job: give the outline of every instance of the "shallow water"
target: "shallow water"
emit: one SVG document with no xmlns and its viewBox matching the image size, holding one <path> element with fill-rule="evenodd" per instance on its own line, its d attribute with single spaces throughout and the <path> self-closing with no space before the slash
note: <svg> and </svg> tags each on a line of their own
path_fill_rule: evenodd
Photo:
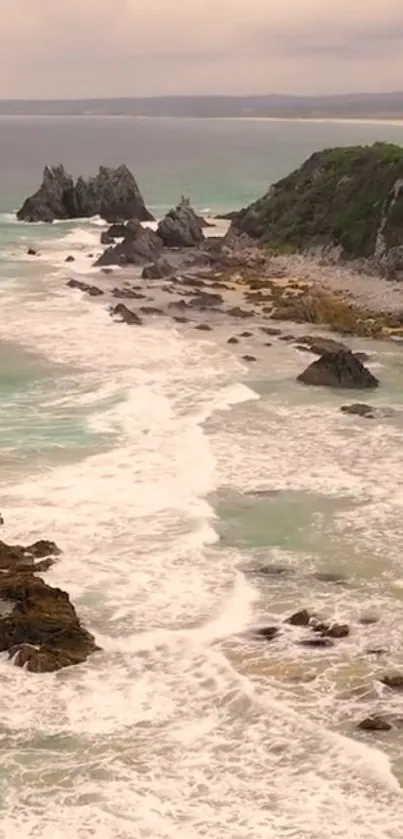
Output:
<svg viewBox="0 0 403 839">
<path fill-rule="evenodd" d="M 29 675 L 0 658 L 2 686 L 0 794 L 1 836 L 143 839 L 251 839 L 369 839 L 401 839 L 403 729 L 398 722 L 390 734 L 364 735 L 355 724 L 374 710 L 403 717 L 402 697 L 382 687 L 379 679 L 387 669 L 401 666 L 403 426 L 401 420 L 402 349 L 389 344 L 355 341 L 355 348 L 367 350 L 382 385 L 370 402 L 399 409 L 392 417 L 371 422 L 339 413 L 340 405 L 357 397 L 304 389 L 294 381 L 308 357 L 280 341 L 267 348 L 258 333 L 231 351 L 226 342 L 235 325 L 218 322 L 214 332 L 201 336 L 164 318 L 149 320 L 140 331 L 112 321 L 104 305 L 66 289 L 66 278 L 88 274 L 89 254 L 99 248 L 100 222 L 29 228 L 6 219 L 2 234 L 0 353 L 0 480 L 5 541 L 27 542 L 40 537 L 55 539 L 65 553 L 45 578 L 68 591 L 84 621 L 103 648 L 84 665 L 55 674 Z M 301 646 L 307 631 L 284 624 L 283 619 L 304 606 L 327 619 L 350 623 L 351 636 L 322 651 Z M 275 642 L 257 640 L 249 630 L 268 623 L 282 626 Z M 40 257 L 35 261 L 25 256 L 29 241 L 39 243 Z M 253 370 L 241 361 L 245 350 L 259 358 Z M 73 266 L 63 262 L 71 251 L 77 258 Z M 361 622 L 370 612 L 377 620 L 371 625 Z M 334 581 L 323 580 L 324 571 L 337 575 Z"/>
</svg>

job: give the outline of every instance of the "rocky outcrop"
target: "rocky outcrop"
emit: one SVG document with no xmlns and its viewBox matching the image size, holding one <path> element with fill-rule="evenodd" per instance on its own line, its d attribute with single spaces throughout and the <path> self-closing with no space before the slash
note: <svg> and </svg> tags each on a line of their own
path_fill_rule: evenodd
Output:
<svg viewBox="0 0 403 839">
<path fill-rule="evenodd" d="M 123 239 L 118 244 L 108 247 L 95 263 L 96 267 L 115 265 L 119 266 L 132 265 L 141 265 L 157 261 L 163 248 L 163 244 L 159 236 L 149 228 L 145 228 L 137 221 L 130 221 L 125 227 L 125 234 Z"/>
<path fill-rule="evenodd" d="M 203 225 L 203 221 L 194 211 L 191 207 L 189 200 L 182 197 L 181 201 L 176 208 L 170 210 L 158 226 L 157 232 L 165 247 L 171 248 L 184 247 L 195 247 L 201 244 L 204 240 Z"/>
<path fill-rule="evenodd" d="M 231 231 L 247 234 L 276 254 L 307 251 L 325 251 L 335 259 L 373 261 L 394 277 L 403 275 L 403 150 L 400 146 L 376 142 L 373 146 L 357 146 L 327 149 L 314 154 L 298 169 L 272 186 L 263 197 L 238 213 L 231 225 Z"/>
<path fill-rule="evenodd" d="M 306 385 L 319 386 L 325 386 L 339 388 L 368 389 L 377 387 L 379 383 L 375 376 L 370 372 L 354 354 L 346 350 L 341 350 L 337 352 L 325 353 L 315 361 L 302 373 L 297 378 L 298 381 Z"/>
<path fill-rule="evenodd" d="M 29 222 L 52 222 L 56 219 L 67 219 L 86 218 L 99 215 L 108 222 L 117 222 L 122 220 L 137 219 L 141 221 L 153 220 L 152 215 L 147 209 L 134 176 L 124 164 L 116 168 L 100 167 L 97 175 L 87 180 L 80 176 L 75 183 L 70 174 L 66 172 L 63 165 L 49 167 L 45 167 L 41 186 L 33 195 L 27 198 L 17 214 L 18 220 Z"/>
<path fill-rule="evenodd" d="M 17 666 L 23 666 L 28 670 L 35 672 L 55 671 L 67 666 L 84 662 L 91 653 L 98 649 L 92 635 L 82 627 L 72 604 L 64 591 L 47 585 L 36 573 L 46 570 L 54 561 L 54 556 L 61 552 L 53 542 L 40 541 L 26 548 L 0 543 L 0 617 L 0 651 L 7 652 Z M 34 562 L 38 557 L 43 558 L 38 562 Z"/>
</svg>

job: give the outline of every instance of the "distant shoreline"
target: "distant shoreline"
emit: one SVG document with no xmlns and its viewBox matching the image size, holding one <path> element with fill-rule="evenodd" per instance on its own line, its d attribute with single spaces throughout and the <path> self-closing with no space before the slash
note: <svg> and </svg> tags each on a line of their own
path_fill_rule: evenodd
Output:
<svg viewBox="0 0 403 839">
<path fill-rule="evenodd" d="M 104 119 L 150 121 L 166 121 L 170 120 L 181 121 L 195 120 L 200 121 L 254 122 L 293 123 L 334 124 L 389 125 L 403 128 L 403 117 L 386 117 L 381 116 L 367 117 L 310 117 L 288 116 L 215 116 L 180 115 L 153 115 L 82 113 L 78 114 L 70 113 L 14 113 L 0 112 L 0 119 L 4 118 L 17 120 L 22 119 Z"/>
</svg>

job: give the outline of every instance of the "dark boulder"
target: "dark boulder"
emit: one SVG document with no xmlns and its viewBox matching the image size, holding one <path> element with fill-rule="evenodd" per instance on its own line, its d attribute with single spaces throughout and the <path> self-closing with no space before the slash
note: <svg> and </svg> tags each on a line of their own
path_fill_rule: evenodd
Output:
<svg viewBox="0 0 403 839">
<path fill-rule="evenodd" d="M 357 728 L 364 731 L 375 732 L 383 732 L 392 730 L 392 725 L 380 715 L 373 715 L 366 718 L 359 723 L 358 722 Z"/>
<path fill-rule="evenodd" d="M 127 224 L 125 230 L 125 236 L 122 241 L 115 245 L 108 247 L 95 263 L 95 267 L 100 267 L 110 265 L 117 265 L 121 266 L 130 265 L 142 265 L 148 262 L 153 262 L 157 260 L 162 250 L 162 242 L 158 235 L 149 228 L 143 228 L 139 222 L 134 221 Z"/>
<path fill-rule="evenodd" d="M 41 540 L 28 547 L 10 546 L 0 542 L 0 599 L 7 607 L 2 613 L 0 620 L 0 651 L 7 651 L 14 664 L 35 672 L 55 671 L 67 666 L 84 662 L 90 654 L 98 649 L 92 635 L 82 627 L 73 606 L 65 592 L 48 585 L 34 573 L 40 570 L 45 570 L 46 559 L 35 565 L 34 558 L 47 557 L 50 565 L 50 557 L 61 552 L 53 542 Z"/>
<path fill-rule="evenodd" d="M 191 207 L 188 199 L 182 197 L 181 201 L 174 209 L 170 210 L 158 226 L 157 232 L 166 247 L 196 247 L 204 241 L 203 222 Z"/>
<path fill-rule="evenodd" d="M 125 219 L 152 220 L 152 216 L 146 208 L 144 201 L 134 177 L 125 164 L 115 168 L 100 167 L 97 175 L 87 180 L 79 177 L 75 184 L 71 175 L 66 172 L 62 165 L 51 167 L 45 167 L 42 183 L 38 191 L 27 199 L 16 215 L 19 220 L 31 222 L 51 222 L 57 219 L 67 219 L 86 218 L 99 215 L 107 221 L 113 222 Z"/>
<path fill-rule="evenodd" d="M 229 344 L 237 344 L 239 343 L 239 339 L 237 337 L 233 336 L 229 338 L 227 342 Z"/>
<path fill-rule="evenodd" d="M 195 329 L 201 331 L 211 331 L 212 329 L 213 328 L 209 325 L 204 323 L 202 323 L 195 326 Z"/>
<path fill-rule="evenodd" d="M 246 354 L 242 356 L 242 357 L 245 362 L 249 362 L 249 363 L 258 361 L 257 360 L 256 357 Z"/>
<path fill-rule="evenodd" d="M 33 256 L 37 255 L 37 251 L 34 249 L 33 248 L 29 248 L 27 251 L 27 253 L 29 256 Z"/>
<path fill-rule="evenodd" d="M 286 620 L 286 624 L 287 623 L 294 626 L 301 626 L 305 627 L 309 625 L 311 618 L 310 614 L 306 608 L 295 613 Z"/>
<path fill-rule="evenodd" d="M 116 306 L 112 307 L 110 311 L 111 315 L 120 317 L 122 322 L 132 325 L 142 325 L 142 321 L 140 317 L 134 312 L 130 310 L 123 304 L 117 304 Z"/>
<path fill-rule="evenodd" d="M 75 279 L 71 279 L 67 282 L 67 286 L 77 289 L 90 295 L 94 297 L 103 295 L 105 293 L 97 287 L 83 282 Z"/>
<path fill-rule="evenodd" d="M 150 265 L 145 266 L 142 272 L 142 279 L 161 279 L 172 276 L 174 273 L 174 268 L 166 259 L 160 258 L 155 262 Z"/>
<path fill-rule="evenodd" d="M 75 261 L 75 257 L 71 255 L 68 255 L 65 260 L 66 263 L 70 263 Z"/>
<path fill-rule="evenodd" d="M 335 352 L 325 353 L 318 359 L 311 364 L 306 370 L 297 377 L 298 381 L 304 384 L 314 386 L 325 386 L 339 388 L 367 389 L 377 387 L 379 383 L 373 374 L 349 351 L 341 350 Z"/>
</svg>

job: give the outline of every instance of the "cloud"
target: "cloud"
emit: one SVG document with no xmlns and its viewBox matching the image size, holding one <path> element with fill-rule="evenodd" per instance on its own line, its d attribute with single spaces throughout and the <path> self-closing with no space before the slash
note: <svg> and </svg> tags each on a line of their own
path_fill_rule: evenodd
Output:
<svg viewBox="0 0 403 839">
<path fill-rule="evenodd" d="M 284 0 L 276 5 L 265 0 L 109 0 L 5 0 L 8 5 L 0 30 L 0 97 L 50 97 L 150 95 L 167 93 L 250 92 L 313 92 L 361 89 L 396 89 L 400 87 L 403 67 L 403 3 L 399 0 L 354 0 Z"/>
</svg>

